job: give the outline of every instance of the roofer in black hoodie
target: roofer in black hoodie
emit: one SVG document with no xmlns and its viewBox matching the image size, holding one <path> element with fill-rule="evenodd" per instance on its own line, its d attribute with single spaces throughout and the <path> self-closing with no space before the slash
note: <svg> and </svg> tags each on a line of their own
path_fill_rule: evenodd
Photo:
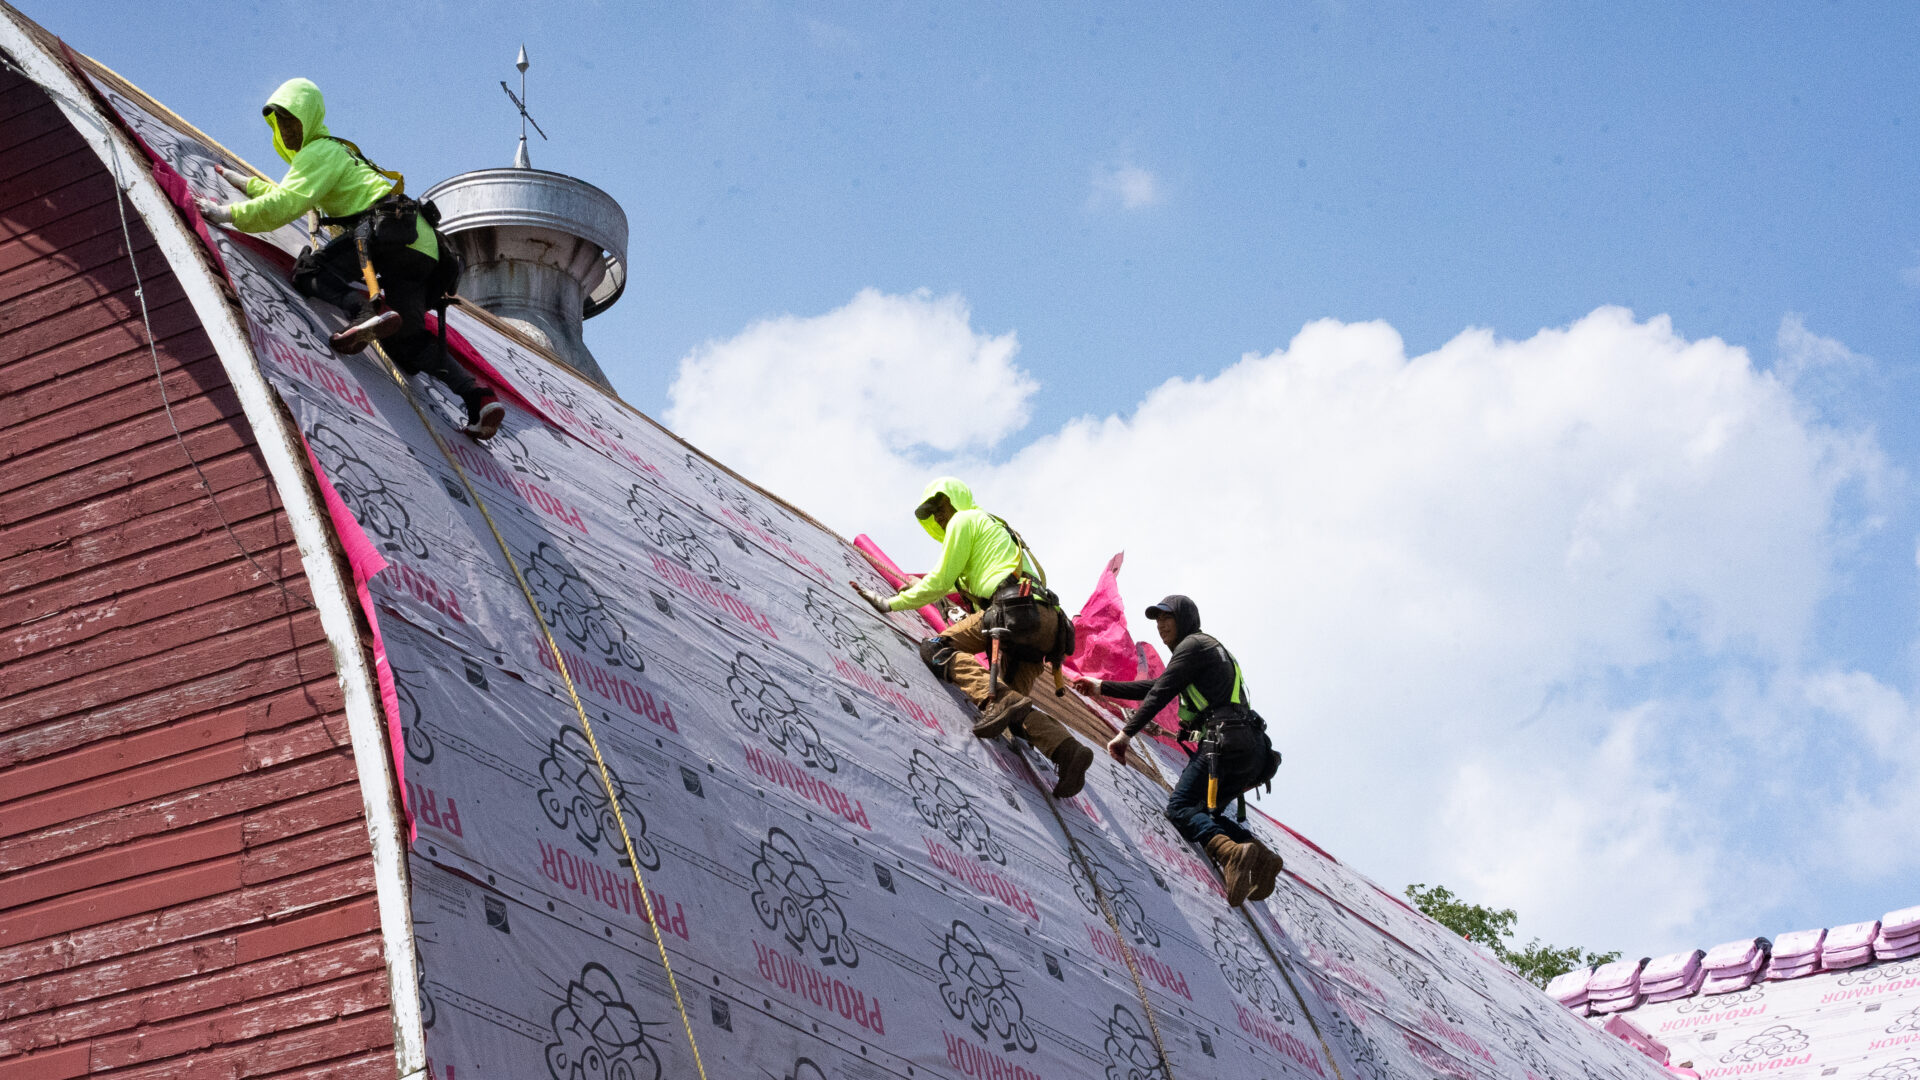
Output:
<svg viewBox="0 0 1920 1080">
<path fill-rule="evenodd" d="M 1283 864 L 1281 858 L 1261 844 L 1241 823 L 1223 812 L 1227 804 L 1270 779 L 1278 762 L 1260 717 L 1249 706 L 1239 664 L 1217 639 L 1201 631 L 1197 606 L 1187 596 L 1175 594 L 1146 609 L 1146 616 L 1157 623 L 1161 638 L 1172 650 L 1167 668 L 1157 679 L 1120 682 L 1089 678 L 1075 679 L 1075 686 L 1083 692 L 1140 703 L 1123 730 L 1108 743 L 1109 753 L 1123 762 L 1129 741 L 1171 700 L 1177 700 L 1181 740 L 1198 738 L 1198 748 L 1171 792 L 1165 814 L 1185 839 L 1203 846 L 1226 880 L 1230 906 L 1270 895 Z"/>
</svg>

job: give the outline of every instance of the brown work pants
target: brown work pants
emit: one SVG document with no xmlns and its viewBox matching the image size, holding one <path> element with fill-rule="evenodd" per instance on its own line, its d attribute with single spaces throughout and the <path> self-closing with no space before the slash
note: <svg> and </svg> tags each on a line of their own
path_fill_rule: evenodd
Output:
<svg viewBox="0 0 1920 1080">
<path fill-rule="evenodd" d="M 992 698 L 990 673 L 975 657 L 989 650 L 990 640 L 982 624 L 983 612 L 974 612 L 949 627 L 940 636 L 952 644 L 955 652 L 948 677 L 976 706 L 984 707 Z M 1041 615 L 1035 627 L 1026 634 L 1004 638 L 1000 674 L 1003 685 L 1028 695 L 1047 667 L 1043 661 L 1023 661 L 1012 659 L 1010 645 L 1043 652 L 1054 646 L 1060 612 L 1049 605 L 1036 605 Z M 1030 713 L 1018 733 L 1027 739 L 1039 752 L 1051 758 L 1054 751 L 1074 738 L 1064 725 L 1037 708 Z"/>
</svg>

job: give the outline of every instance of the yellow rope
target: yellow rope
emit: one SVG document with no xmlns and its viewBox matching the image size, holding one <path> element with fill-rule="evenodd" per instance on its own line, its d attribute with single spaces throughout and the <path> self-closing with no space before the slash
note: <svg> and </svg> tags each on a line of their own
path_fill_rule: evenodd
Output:
<svg viewBox="0 0 1920 1080">
<path fill-rule="evenodd" d="M 1330 1047 L 1320 1030 L 1295 983 L 1292 979 L 1285 964 L 1251 915 L 1243 906 L 1240 912 L 1285 981 L 1300 1007 L 1304 1018 L 1320 1044 L 1334 1073 L 1335 1080 L 1344 1080 Z"/>
<path fill-rule="evenodd" d="M 1151 1032 L 1166 1080 L 1175 1080 L 1162 1036 L 1151 1006 L 1148 992 L 1125 934 L 1084 852 L 1059 810 L 1055 800 L 1049 795 L 1045 801 L 1067 841 L 1073 856 L 1084 874 L 1113 933 L 1134 984 Z M 1029 764 L 1030 774 L 1038 777 Z"/>
<path fill-rule="evenodd" d="M 619 803 L 613 781 L 582 700 L 578 694 L 565 659 L 512 552 L 468 476 L 414 398 L 406 381 L 379 345 L 373 348 L 448 464 L 454 469 L 467 493 L 483 517 L 509 565 L 547 645 L 581 723 L 610 802 L 639 893 L 642 909 L 648 921 L 692 1052 L 697 1076 L 707 1079 L 691 1023 L 672 968 L 653 905 L 640 868 L 640 864 Z"/>
</svg>

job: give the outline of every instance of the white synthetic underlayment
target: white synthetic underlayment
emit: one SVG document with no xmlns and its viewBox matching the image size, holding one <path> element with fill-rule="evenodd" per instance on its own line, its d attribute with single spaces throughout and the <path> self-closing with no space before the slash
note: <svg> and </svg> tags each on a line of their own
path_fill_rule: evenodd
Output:
<svg viewBox="0 0 1920 1080">
<path fill-rule="evenodd" d="M 1162 789 L 1102 757 L 1083 795 L 1050 809 L 1051 766 L 1008 745 L 972 739 L 969 714 L 916 660 L 910 615 L 890 627 L 851 597 L 846 579 L 881 584 L 849 545 L 731 477 L 651 422 L 460 312 L 452 323 L 551 423 L 513 407 L 501 436 L 481 446 L 458 435 L 459 404 L 429 379 L 410 384 L 491 511 L 564 649 L 611 767 L 707 1074 L 713 1078 L 1165 1077 L 1147 1021 L 1157 1021 L 1173 1077 L 1624 1079 L 1659 1075 L 1650 1061 L 1607 1038 L 1350 870 L 1262 820 L 1253 826 L 1289 863 L 1274 899 L 1240 914 L 1226 908 L 1207 863 L 1161 819 Z M 221 237 L 258 359 L 359 525 L 392 566 L 370 583 L 399 696 L 407 793 L 420 828 L 411 856 L 428 1051 L 438 1078 L 693 1076 L 692 1059 L 585 740 L 510 569 L 463 487 L 398 389 L 370 357 L 336 358 L 325 346 L 331 322 L 294 293 L 271 261 Z M 215 152 L 118 94 L 113 102 L 160 155 L 208 196 L 228 197 L 210 168 Z M 1088 877 L 1091 873 L 1121 929 L 1115 936 Z M 1146 1005 L 1127 970 L 1128 954 L 1142 972 Z M 858 484 L 858 463 L 826 463 Z"/>
</svg>

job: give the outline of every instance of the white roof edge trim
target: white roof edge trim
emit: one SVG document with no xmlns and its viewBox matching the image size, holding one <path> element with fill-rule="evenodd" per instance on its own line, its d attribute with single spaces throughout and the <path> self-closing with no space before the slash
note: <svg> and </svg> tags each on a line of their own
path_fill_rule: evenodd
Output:
<svg viewBox="0 0 1920 1080">
<path fill-rule="evenodd" d="M 114 120 L 95 111 L 89 89 L 81 85 L 63 59 L 46 51 L 22 25 L 22 15 L 0 2 L 0 44 L 36 82 L 59 91 L 54 102 L 113 173 L 128 179 L 125 195 L 153 235 L 213 345 L 255 437 L 292 528 L 319 617 L 337 667 L 375 868 L 376 902 L 385 949 L 398 1076 L 424 1075 L 427 1060 L 420 1002 L 420 976 L 411 915 L 404 829 L 379 694 L 355 621 L 356 592 L 342 577 L 329 542 L 331 524 L 307 478 L 305 453 L 254 358 L 249 334 L 206 260 L 199 237 L 188 230 L 152 177 L 148 158 L 124 136 Z M 88 106 L 77 116 L 74 103 Z"/>
</svg>

